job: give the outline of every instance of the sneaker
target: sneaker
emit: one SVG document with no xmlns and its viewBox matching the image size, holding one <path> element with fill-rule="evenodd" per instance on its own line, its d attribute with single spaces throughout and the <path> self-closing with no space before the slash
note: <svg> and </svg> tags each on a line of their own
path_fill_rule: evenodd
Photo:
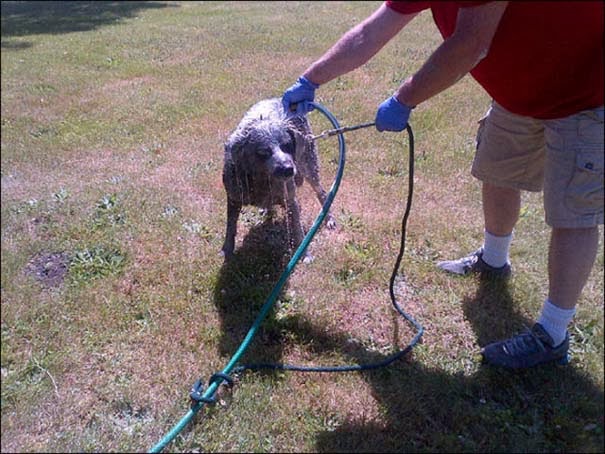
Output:
<svg viewBox="0 0 605 454">
<path fill-rule="evenodd" d="M 554 361 L 563 365 L 569 363 L 569 357 L 568 353 L 569 345 L 569 334 L 567 333 L 564 341 L 559 346 L 552 346 L 553 342 L 550 336 L 538 322 L 529 331 L 518 335 L 506 340 L 490 344 L 483 348 L 481 353 L 485 362 L 492 365 L 515 369 L 526 368 L 532 367 L 537 365 Z"/>
<path fill-rule="evenodd" d="M 512 270 L 511 264 L 507 263 L 501 267 L 497 268 L 491 266 L 484 262 L 482 258 L 483 252 L 483 248 L 480 248 L 468 256 L 455 260 L 437 262 L 437 267 L 447 272 L 460 275 L 467 275 L 471 273 L 477 273 L 484 277 L 489 277 L 506 278 L 510 277 Z"/>
</svg>

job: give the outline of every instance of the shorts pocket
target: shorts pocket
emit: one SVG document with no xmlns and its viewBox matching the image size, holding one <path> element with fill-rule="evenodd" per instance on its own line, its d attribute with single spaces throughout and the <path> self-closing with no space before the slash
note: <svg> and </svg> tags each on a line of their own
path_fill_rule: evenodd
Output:
<svg viewBox="0 0 605 454">
<path fill-rule="evenodd" d="M 576 213 L 584 215 L 603 213 L 604 197 L 604 156 L 602 146 L 597 148 L 578 152 L 576 158 L 574 171 L 565 195 L 565 202 L 568 208 Z"/>
<path fill-rule="evenodd" d="M 478 121 L 478 127 L 476 135 L 475 144 L 476 142 L 476 150 L 478 150 L 483 137 L 485 132 L 485 124 L 487 119 L 487 115 L 483 117 Z"/>
<path fill-rule="evenodd" d="M 578 138 L 584 143 L 603 146 L 604 130 L 604 112 L 603 108 L 582 112 L 578 117 Z"/>
</svg>

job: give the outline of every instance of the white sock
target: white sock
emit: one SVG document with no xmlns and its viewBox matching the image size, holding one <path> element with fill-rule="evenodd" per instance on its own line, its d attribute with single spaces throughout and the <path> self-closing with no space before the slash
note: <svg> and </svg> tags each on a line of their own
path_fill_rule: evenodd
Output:
<svg viewBox="0 0 605 454">
<path fill-rule="evenodd" d="M 557 346 L 565 340 L 567 329 L 567 327 L 573 318 L 576 312 L 575 308 L 569 309 L 562 309 L 555 305 L 547 298 L 544 303 L 538 323 L 541 324 L 553 340 L 554 344 L 553 346 Z"/>
<path fill-rule="evenodd" d="M 513 237 L 513 233 L 506 236 L 497 236 L 493 235 L 486 230 L 484 232 L 484 239 L 482 259 L 487 264 L 495 268 L 499 268 L 510 262 L 509 261 L 509 250 Z"/>
</svg>

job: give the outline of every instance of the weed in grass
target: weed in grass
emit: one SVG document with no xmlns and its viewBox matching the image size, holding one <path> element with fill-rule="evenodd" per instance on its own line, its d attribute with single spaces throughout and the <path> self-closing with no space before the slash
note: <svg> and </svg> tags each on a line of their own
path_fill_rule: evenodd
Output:
<svg viewBox="0 0 605 454">
<path fill-rule="evenodd" d="M 107 180 L 106 181 L 112 184 L 118 184 L 124 180 L 124 177 L 120 175 L 116 175 L 111 177 Z"/>
<path fill-rule="evenodd" d="M 141 151 L 155 155 L 157 155 L 161 154 L 162 150 L 163 150 L 164 146 L 162 143 L 158 142 L 153 142 L 152 144 L 148 146 L 146 145 L 141 147 Z"/>
<path fill-rule="evenodd" d="M 361 217 L 343 208 L 340 213 L 339 218 L 338 216 L 339 223 L 349 230 L 354 232 L 356 231 L 360 232 L 364 230 L 364 223 Z"/>
<path fill-rule="evenodd" d="M 69 266 L 69 276 L 72 281 L 77 284 L 81 284 L 89 282 L 95 279 L 118 273 L 123 269 L 126 263 L 126 257 L 118 248 L 102 246 L 97 245 L 92 247 L 79 250 L 74 253 Z"/>
<path fill-rule="evenodd" d="M 33 198 L 21 203 L 15 205 L 11 205 L 10 210 L 11 212 L 15 214 L 19 214 L 27 212 L 31 212 L 39 205 L 39 201 L 37 199 Z"/>
<path fill-rule="evenodd" d="M 431 264 L 436 262 L 439 257 L 439 252 L 435 248 L 430 239 L 424 239 L 421 244 L 416 244 L 406 250 L 408 256 L 420 262 L 426 262 Z"/>
<path fill-rule="evenodd" d="M 125 399 L 114 403 L 115 410 L 113 414 L 109 416 L 109 420 L 121 430 L 131 436 L 138 430 L 150 423 L 153 419 L 146 408 L 133 408 L 133 404 Z"/>
<path fill-rule="evenodd" d="M 47 137 L 56 135 L 57 133 L 56 129 L 53 127 L 41 126 L 39 126 L 29 131 L 29 133 L 32 137 L 36 138 L 40 138 L 46 136 L 48 136 Z"/>
<path fill-rule="evenodd" d="M 396 166 L 389 166 L 391 167 L 383 168 L 379 169 L 378 172 L 379 175 L 389 177 L 401 177 L 405 175 L 404 170 Z"/>
<path fill-rule="evenodd" d="M 336 271 L 335 276 L 335 280 L 346 288 L 350 289 L 353 284 L 363 272 L 363 268 L 359 267 L 351 268 L 345 267 Z"/>
<path fill-rule="evenodd" d="M 163 218 L 171 218 L 177 215 L 179 211 L 177 207 L 172 206 L 168 205 L 170 206 L 165 206 L 162 215 Z"/>
<path fill-rule="evenodd" d="M 301 300 L 296 297 L 296 291 L 291 291 L 286 294 L 276 301 L 275 308 L 276 316 L 275 314 L 275 319 L 279 321 L 290 318 L 295 316 L 304 305 L 304 301 Z"/>
<path fill-rule="evenodd" d="M 56 356 L 51 350 L 30 353 L 30 355 L 23 364 L 12 363 L 9 367 L 3 368 L 2 403 L 9 408 L 18 405 L 24 398 L 31 399 L 51 390 L 58 396 L 58 390 L 56 381 L 49 369 L 56 358 Z"/>
<path fill-rule="evenodd" d="M 125 216 L 122 211 L 121 212 L 117 194 L 104 195 L 96 204 L 93 222 L 94 228 L 101 229 L 107 227 L 111 227 L 125 224 Z"/>
<path fill-rule="evenodd" d="M 113 195 L 107 195 L 103 197 L 98 201 L 96 206 L 97 210 L 101 211 L 102 212 L 111 210 L 115 208 L 117 204 L 117 198 L 116 194 L 111 194 Z"/>
<path fill-rule="evenodd" d="M 69 196 L 69 192 L 64 188 L 59 188 L 61 189 L 57 192 L 53 194 L 53 200 L 58 203 L 62 203 L 66 201 Z"/>
<path fill-rule="evenodd" d="M 201 224 L 193 220 L 189 220 L 182 224 L 183 229 L 192 234 L 196 235 L 201 238 L 205 240 L 211 239 L 214 235 L 210 231 L 207 226 Z"/>
<path fill-rule="evenodd" d="M 269 212 L 266 210 L 251 206 L 243 207 L 240 216 L 241 221 L 245 226 L 251 227 L 260 226 L 264 221 L 268 219 Z"/>
<path fill-rule="evenodd" d="M 349 256 L 350 260 L 357 262 L 366 263 L 374 258 L 376 254 L 375 248 L 371 244 L 358 242 L 354 241 L 350 241 L 346 243 L 344 250 Z"/>
<path fill-rule="evenodd" d="M 571 340 L 570 345 L 570 351 L 572 355 L 581 355 L 583 356 L 591 353 L 599 355 L 598 342 L 594 342 L 601 333 L 602 328 L 599 327 L 597 319 L 593 319 L 583 324 L 574 323 L 569 327 Z"/>
</svg>

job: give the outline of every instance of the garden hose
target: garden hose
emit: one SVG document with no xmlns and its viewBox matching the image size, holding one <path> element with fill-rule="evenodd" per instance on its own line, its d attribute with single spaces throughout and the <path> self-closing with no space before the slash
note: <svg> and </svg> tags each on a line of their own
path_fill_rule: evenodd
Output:
<svg viewBox="0 0 605 454">
<path fill-rule="evenodd" d="M 274 369 L 307 372 L 341 372 L 366 370 L 384 367 L 405 355 L 418 343 L 423 333 L 423 327 L 400 307 L 395 296 L 394 285 L 405 250 L 406 230 L 412 202 L 414 165 L 414 139 L 411 127 L 407 125 L 407 131 L 409 142 L 409 164 L 407 204 L 402 222 L 400 247 L 390 280 L 389 287 L 390 298 L 395 310 L 411 324 L 417 331 L 411 342 L 403 349 L 386 357 L 384 360 L 370 364 L 327 367 L 300 366 L 283 364 L 245 364 L 236 366 L 249 346 L 261 325 L 276 301 L 283 287 L 325 218 L 338 190 L 344 170 L 346 149 L 343 133 L 374 125 L 371 123 L 365 123 L 357 126 L 341 128 L 337 120 L 325 107 L 318 103 L 311 104 L 328 119 L 335 128 L 312 138 L 313 140 L 338 134 L 339 148 L 339 160 L 336 176 L 320 212 L 309 231 L 289 261 L 244 339 L 237 350 L 223 370 L 212 375 L 205 390 L 202 381 L 198 380 L 193 386 L 190 392 L 192 403 L 191 408 L 171 430 L 149 451 L 153 453 L 159 452 L 179 434 L 205 403 L 215 403 L 214 395 L 222 383 L 233 384 L 232 373 L 238 373 L 247 370 Z"/>
</svg>

